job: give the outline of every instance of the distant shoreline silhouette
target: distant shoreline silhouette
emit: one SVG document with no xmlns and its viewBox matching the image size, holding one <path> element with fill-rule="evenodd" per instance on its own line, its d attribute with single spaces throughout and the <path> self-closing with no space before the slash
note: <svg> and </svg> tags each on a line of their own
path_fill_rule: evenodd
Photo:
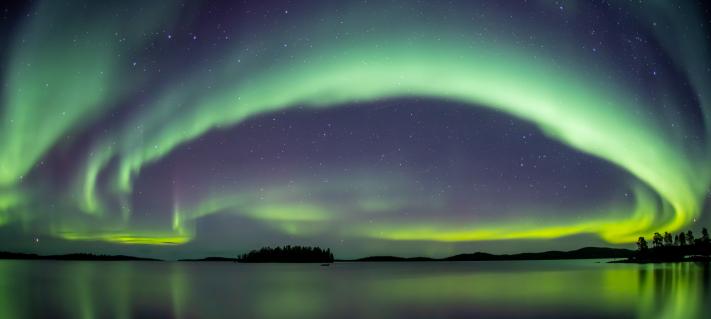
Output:
<svg viewBox="0 0 711 319">
<path fill-rule="evenodd" d="M 542 260 L 589 259 L 597 259 L 630 258 L 635 256 L 636 251 L 628 249 L 597 247 L 588 247 L 570 251 L 551 251 L 531 253 L 506 254 L 500 255 L 479 252 L 455 255 L 443 258 L 383 256 L 371 256 L 354 259 L 335 259 L 330 250 L 316 247 L 285 246 L 273 248 L 267 247 L 234 257 L 210 257 L 190 259 L 179 259 L 178 262 L 230 262 L 253 263 L 321 263 L 344 262 L 421 262 L 444 261 L 487 261 Z M 118 255 L 119 256 L 86 254 L 75 254 L 43 256 L 34 254 L 0 252 L 0 259 L 49 260 L 67 260 L 128 261 L 132 260 L 161 261 L 160 259 L 146 258 Z"/>
<path fill-rule="evenodd" d="M 700 237 L 696 238 L 691 230 L 674 235 L 665 231 L 663 235 L 657 232 L 652 237 L 652 247 L 650 248 L 645 237 L 639 237 L 636 250 L 620 248 L 588 247 L 570 251 L 551 251 L 528 253 L 506 254 L 493 254 L 482 252 L 460 254 L 442 258 L 385 256 L 371 256 L 354 259 L 335 259 L 333 254 L 329 248 L 323 249 L 319 247 L 296 246 L 266 247 L 233 257 L 218 256 L 193 259 L 179 259 L 180 262 L 228 262 L 251 263 L 317 263 L 324 264 L 336 262 L 422 262 L 445 261 L 509 261 L 542 260 L 595 259 L 621 259 L 610 262 L 617 263 L 652 263 L 698 261 L 711 261 L 711 242 L 707 228 L 703 228 Z M 0 259 L 45 260 L 72 260 L 95 261 L 163 261 L 159 259 L 119 255 L 101 255 L 85 253 L 80 253 L 60 255 L 41 255 L 24 253 L 0 252 Z"/>
<path fill-rule="evenodd" d="M 464 254 L 460 254 L 443 258 L 415 257 L 408 258 L 393 256 L 375 256 L 367 257 L 351 260 L 338 260 L 338 261 L 361 262 L 414 262 L 437 261 L 513 261 L 536 260 L 558 260 L 581 259 L 599 259 L 628 258 L 635 255 L 635 251 L 627 249 L 617 248 L 593 247 L 587 247 L 570 251 L 552 251 L 528 253 L 506 254 L 494 254 L 479 252 Z"/>
<path fill-rule="evenodd" d="M 101 255 L 86 253 L 76 253 L 60 255 L 41 255 L 25 253 L 0 252 L 0 259 L 38 260 L 48 260 L 71 261 L 161 261 L 163 260 L 152 258 L 146 258 L 122 255 Z"/>
</svg>

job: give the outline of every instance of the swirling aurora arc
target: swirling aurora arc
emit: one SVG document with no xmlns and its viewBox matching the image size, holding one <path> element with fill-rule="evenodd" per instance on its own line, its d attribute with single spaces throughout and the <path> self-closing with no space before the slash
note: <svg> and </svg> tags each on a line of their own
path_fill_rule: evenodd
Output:
<svg viewBox="0 0 711 319">
<path fill-rule="evenodd" d="M 123 2 L 61 4 L 50 0 L 13 8 L 20 15 L 6 22 L 0 138 L 0 232 L 50 239 L 64 248 L 77 241 L 107 242 L 108 247 L 136 244 L 177 245 L 197 241 L 206 229 L 195 226 L 202 219 L 217 215 L 235 216 L 272 226 L 272 232 L 303 240 L 346 238 L 351 241 L 456 243 L 560 238 L 589 233 L 611 243 L 628 243 L 655 231 L 682 231 L 702 217 L 709 186 L 709 69 L 708 24 L 701 10 L 689 1 L 672 7 L 662 0 L 641 5 L 535 1 L 512 5 L 488 1 L 447 4 L 399 2 L 322 4 L 194 4 Z M 170 161 L 177 151 L 216 134 L 228 134 L 238 146 L 240 137 L 229 133 L 237 127 L 277 113 L 287 118 L 294 112 L 308 112 L 311 116 L 380 103 L 406 103 L 413 99 L 426 101 L 428 109 L 456 103 L 474 111 L 486 110 L 532 125 L 549 141 L 627 173 L 620 182 L 633 199 L 616 205 L 573 208 L 585 213 L 584 218 L 566 218 L 573 212 L 561 211 L 558 219 L 535 218 L 535 209 L 515 212 L 523 218 L 497 218 L 496 213 L 465 212 L 448 222 L 449 205 L 432 206 L 433 215 L 401 220 L 391 217 L 379 222 L 353 222 L 409 206 L 365 191 L 375 184 L 393 185 L 386 192 L 397 192 L 397 185 L 408 181 L 387 180 L 374 170 L 359 180 L 330 176 L 339 187 L 360 192 L 343 191 L 345 207 L 353 200 L 376 204 L 344 208 L 301 195 L 320 191 L 307 180 L 287 182 L 271 176 L 271 189 L 242 182 L 194 192 L 173 191 L 170 198 L 153 197 L 165 211 L 141 212 L 137 194 L 144 172 Z M 226 150 L 215 149 L 213 159 Z"/>
</svg>

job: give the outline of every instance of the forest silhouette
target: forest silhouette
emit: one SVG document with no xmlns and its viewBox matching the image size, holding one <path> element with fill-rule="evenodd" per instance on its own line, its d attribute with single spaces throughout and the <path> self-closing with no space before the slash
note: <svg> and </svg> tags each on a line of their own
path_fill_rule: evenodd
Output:
<svg viewBox="0 0 711 319">
<path fill-rule="evenodd" d="M 277 263 L 330 263 L 334 261 L 334 257 L 330 250 L 331 249 L 323 249 L 316 247 L 293 246 L 287 245 L 287 246 L 271 248 L 272 247 L 264 247 L 258 250 L 253 250 L 245 254 L 240 255 L 237 259 L 238 262 L 249 263 L 274 262 Z"/>
<path fill-rule="evenodd" d="M 696 238 L 691 230 L 674 235 L 668 232 L 661 233 L 655 232 L 652 237 L 652 245 L 651 249 L 645 237 L 639 237 L 637 244 L 637 253 L 631 260 L 638 262 L 680 261 L 687 260 L 696 260 L 707 259 L 711 253 L 711 241 L 709 238 L 709 234 L 707 229 L 703 227 L 700 238 Z"/>
</svg>

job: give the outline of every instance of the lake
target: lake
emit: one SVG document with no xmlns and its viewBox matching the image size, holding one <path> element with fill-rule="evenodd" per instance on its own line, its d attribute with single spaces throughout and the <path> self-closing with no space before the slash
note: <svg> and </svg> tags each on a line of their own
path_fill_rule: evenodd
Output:
<svg viewBox="0 0 711 319">
<path fill-rule="evenodd" d="M 339 263 L 326 267 L 315 264 L 239 264 L 224 262 L 135 262 L 45 261 L 0 260 L 0 318 L 270 318 L 593 318 L 702 318 L 711 315 L 710 278 L 709 265 L 690 263 L 637 265 L 633 264 L 611 264 L 594 260 L 533 261 L 364 263 Z"/>
</svg>

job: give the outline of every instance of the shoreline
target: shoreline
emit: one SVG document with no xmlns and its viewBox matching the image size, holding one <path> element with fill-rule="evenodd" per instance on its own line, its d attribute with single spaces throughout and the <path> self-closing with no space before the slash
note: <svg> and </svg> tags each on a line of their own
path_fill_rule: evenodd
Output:
<svg viewBox="0 0 711 319">
<path fill-rule="evenodd" d="M 640 264 L 647 264 L 670 263 L 674 263 L 697 262 L 711 262 L 711 257 L 701 256 L 692 256 L 690 257 L 686 257 L 679 259 L 645 259 L 639 260 L 632 258 L 625 259 L 621 260 L 610 261 L 607 263 L 617 263 Z"/>
<path fill-rule="evenodd" d="M 567 251 L 551 251 L 527 253 L 505 254 L 493 254 L 481 252 L 459 254 L 441 258 L 419 257 L 379 256 L 371 256 L 353 259 L 304 259 L 300 261 L 296 258 L 291 258 L 284 260 L 277 258 L 267 258 L 259 261 L 255 260 L 245 261 L 237 258 L 214 256 L 199 258 L 182 258 L 174 261 L 183 262 L 226 262 L 249 263 L 315 263 L 352 262 L 434 262 L 457 261 L 520 261 L 543 260 L 570 260 L 593 259 L 623 259 L 632 260 L 634 256 L 634 251 L 628 249 L 599 247 L 586 247 L 575 250 Z M 0 259 L 35 260 L 77 260 L 100 261 L 140 261 L 166 261 L 166 260 L 119 255 L 99 255 L 83 253 L 78 254 L 54 255 L 43 256 L 35 254 L 0 252 Z"/>
</svg>

